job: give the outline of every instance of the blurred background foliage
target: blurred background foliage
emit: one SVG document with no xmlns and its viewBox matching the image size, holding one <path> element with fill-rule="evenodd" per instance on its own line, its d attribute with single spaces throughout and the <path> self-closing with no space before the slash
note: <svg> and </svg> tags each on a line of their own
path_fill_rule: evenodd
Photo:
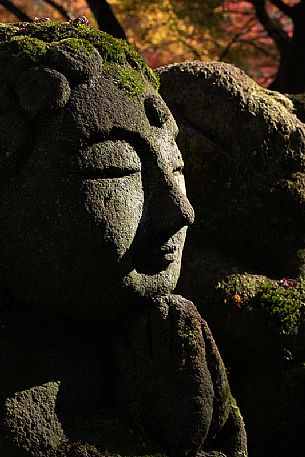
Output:
<svg viewBox="0 0 305 457">
<path fill-rule="evenodd" d="M 278 77 L 284 66 L 291 65 L 286 58 L 295 44 L 296 16 L 305 22 L 305 0 L 209 0 L 203 1 L 187 0 L 16 0 L 0 0 L 0 18 L 2 22 L 15 22 L 21 20 L 31 20 L 37 17 L 48 17 L 55 20 L 68 20 L 84 14 L 92 25 L 121 38 L 126 38 L 146 59 L 153 68 L 175 62 L 190 60 L 198 60 L 205 61 L 214 60 L 232 63 L 242 68 L 261 85 L 285 92 L 299 92 L 305 89 L 305 59 L 298 55 L 298 59 L 304 61 L 304 89 L 287 84 L 286 79 L 293 80 L 294 76 L 285 76 L 284 84 L 279 84 Z M 305 26 L 301 25 L 304 29 L 303 52 L 305 51 Z M 294 72 L 300 73 L 300 63 Z M 297 12 L 296 7 L 304 6 L 304 12 L 300 7 Z M 298 54 L 303 51 L 299 45 Z"/>
</svg>

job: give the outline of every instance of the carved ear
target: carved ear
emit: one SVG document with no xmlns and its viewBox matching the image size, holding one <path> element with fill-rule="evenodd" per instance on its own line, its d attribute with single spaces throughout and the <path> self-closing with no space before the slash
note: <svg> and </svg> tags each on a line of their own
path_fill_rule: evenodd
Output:
<svg viewBox="0 0 305 457">
<path fill-rule="evenodd" d="M 24 71 L 17 77 L 16 90 L 22 110 L 32 118 L 51 110 L 63 107 L 68 101 L 71 92 L 68 80 L 66 79 L 64 75 L 53 69 L 41 65 L 39 66 L 33 67 Z"/>
</svg>

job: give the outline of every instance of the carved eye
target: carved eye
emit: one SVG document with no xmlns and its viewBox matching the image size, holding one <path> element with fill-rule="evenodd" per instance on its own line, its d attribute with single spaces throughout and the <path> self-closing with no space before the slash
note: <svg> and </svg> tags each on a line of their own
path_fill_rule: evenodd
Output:
<svg viewBox="0 0 305 457">
<path fill-rule="evenodd" d="M 93 144 L 80 152 L 78 160 L 81 176 L 85 179 L 114 179 L 127 177 L 132 175 L 141 171 L 141 162 L 134 148 L 129 143 L 124 140 L 109 140 Z"/>
<path fill-rule="evenodd" d="M 101 169 L 91 168 L 83 169 L 81 173 L 83 179 L 110 179 L 123 178 L 134 174 L 140 171 L 140 169 L 133 169 L 123 168 L 112 166 Z"/>
</svg>

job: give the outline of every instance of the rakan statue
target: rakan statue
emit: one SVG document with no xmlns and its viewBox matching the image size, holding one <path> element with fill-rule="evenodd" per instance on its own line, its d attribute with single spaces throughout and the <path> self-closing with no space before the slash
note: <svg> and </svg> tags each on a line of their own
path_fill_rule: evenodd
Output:
<svg viewBox="0 0 305 457">
<path fill-rule="evenodd" d="M 187 228 L 194 220 L 193 210 L 185 194 L 182 158 L 174 140 L 177 132 L 175 121 L 158 93 L 158 80 L 139 55 L 127 44 L 92 28 L 82 19 L 67 23 L 46 21 L 0 25 L 0 171 L 1 175 L 0 242 L 1 303 L 0 398 L 0 455 L 4 457 L 102 456 L 165 455 L 176 457 L 184 456 L 243 457 L 247 455 L 244 425 L 238 409 L 231 395 L 224 366 L 209 330 L 192 303 L 172 293 L 178 280 L 183 246 Z"/>
</svg>

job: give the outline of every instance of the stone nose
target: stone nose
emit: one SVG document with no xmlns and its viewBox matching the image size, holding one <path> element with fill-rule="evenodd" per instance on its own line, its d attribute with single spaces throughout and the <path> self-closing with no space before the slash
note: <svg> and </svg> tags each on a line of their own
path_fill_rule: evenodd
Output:
<svg viewBox="0 0 305 457">
<path fill-rule="evenodd" d="M 193 224 L 195 215 L 194 214 L 194 210 L 191 204 L 185 194 L 179 187 L 179 186 L 169 182 L 168 187 L 168 194 L 164 196 L 164 199 L 165 200 L 161 200 L 161 206 L 164 201 L 164 208 L 168 213 L 173 224 L 175 223 L 182 226 L 186 225 L 188 226 Z"/>
<path fill-rule="evenodd" d="M 154 221 L 154 226 L 163 232 L 167 232 L 170 235 L 174 234 L 182 227 L 191 225 L 194 221 L 194 210 L 191 204 L 185 194 L 185 190 L 176 181 L 176 179 L 169 176 L 163 176 L 159 185 L 160 187 L 157 189 L 159 198 L 153 199 L 153 208 L 150 209 L 151 216 Z"/>
<path fill-rule="evenodd" d="M 172 173 L 165 173 L 161 172 L 154 175 L 152 179 L 147 182 L 144 188 L 144 204 L 142 218 L 132 247 L 134 264 L 137 270 L 149 274 L 156 273 L 167 268 L 172 259 L 168 258 L 172 254 L 174 259 L 180 260 L 176 255 L 183 246 L 185 234 L 179 231 L 184 227 L 188 226 L 194 222 L 194 211 L 190 203 L 185 194 L 185 190 L 183 180 L 179 181 Z"/>
</svg>

